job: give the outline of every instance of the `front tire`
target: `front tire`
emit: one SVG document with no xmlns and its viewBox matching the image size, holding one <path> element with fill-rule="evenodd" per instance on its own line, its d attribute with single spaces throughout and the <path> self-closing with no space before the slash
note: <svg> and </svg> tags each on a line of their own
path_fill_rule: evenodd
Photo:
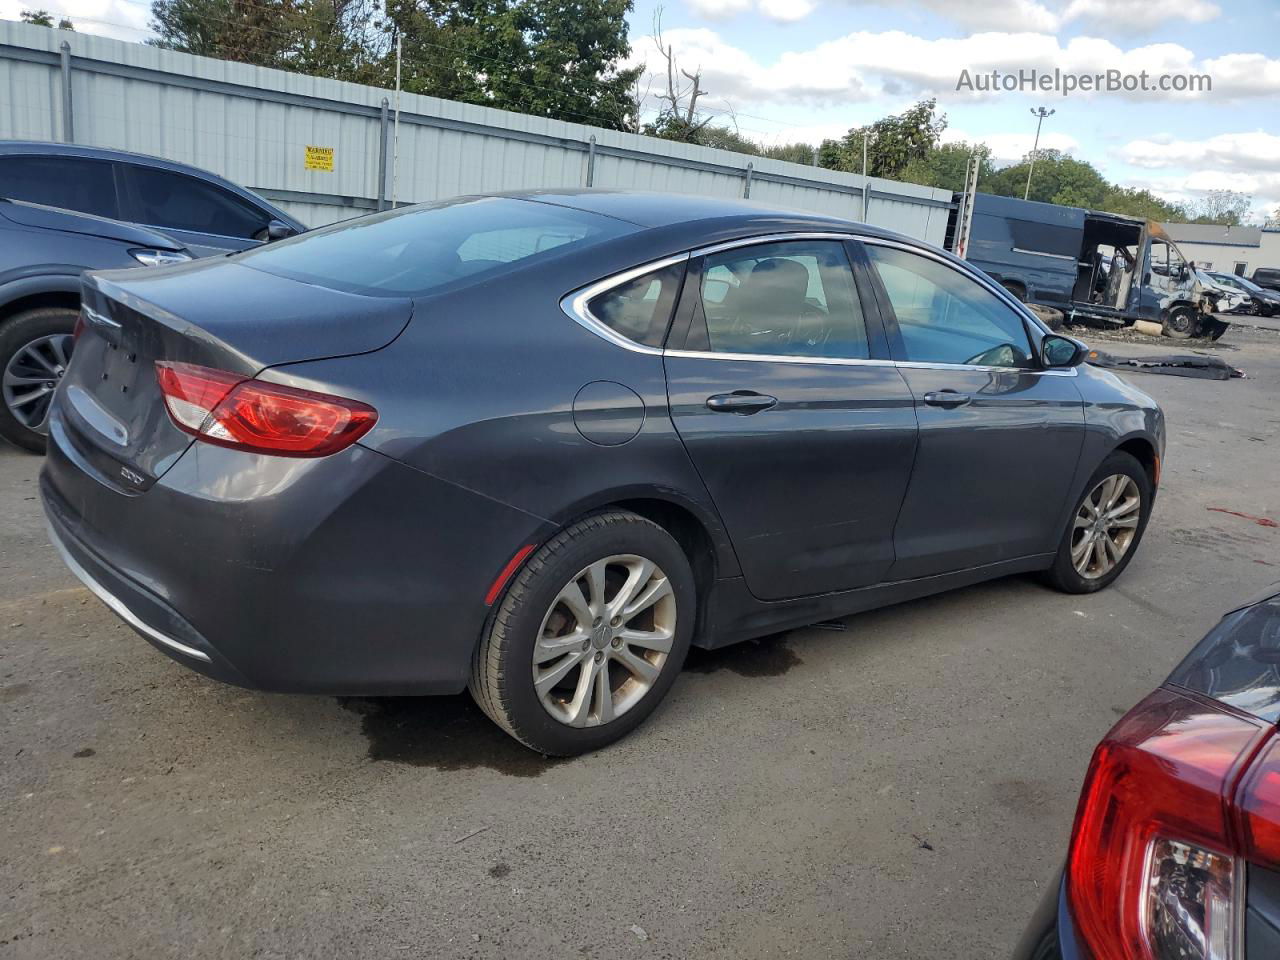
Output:
<svg viewBox="0 0 1280 960">
<path fill-rule="evenodd" d="M 49 307 L 22 312 L 0 323 L 0 436 L 23 449 L 39 454 L 45 453 L 49 411 L 54 391 L 69 361 L 77 312 L 66 308 Z"/>
<path fill-rule="evenodd" d="M 678 676 L 692 639 L 697 591 L 688 559 L 674 539 L 661 527 L 631 512 L 616 510 L 592 515 L 567 528 L 534 553 L 508 587 L 479 646 L 469 687 L 476 702 L 499 726 L 526 746 L 547 755 L 571 756 L 599 749 L 627 735 L 656 708 Z"/>
<path fill-rule="evenodd" d="M 1172 339 L 1183 340 L 1192 338 L 1198 334 L 1200 327 L 1199 316 L 1196 311 L 1188 307 L 1179 307 L 1170 311 L 1163 322 L 1163 334 Z"/>
<path fill-rule="evenodd" d="M 1153 493 L 1151 481 L 1142 465 L 1131 455 L 1122 451 L 1113 451 L 1090 477 L 1075 505 L 1051 567 L 1046 573 L 1047 582 L 1061 591 L 1072 594 L 1092 593 L 1103 589 L 1120 576 L 1136 552 L 1150 516 Z"/>
</svg>

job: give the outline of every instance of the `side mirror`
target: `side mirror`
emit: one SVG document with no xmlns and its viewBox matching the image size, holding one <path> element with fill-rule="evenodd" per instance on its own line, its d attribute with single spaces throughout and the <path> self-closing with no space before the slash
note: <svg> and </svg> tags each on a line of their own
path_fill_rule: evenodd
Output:
<svg viewBox="0 0 1280 960">
<path fill-rule="evenodd" d="M 268 242 L 284 239 L 295 235 L 296 231 L 287 224 L 279 220 L 273 219 L 268 224 L 266 230 L 266 238 Z"/>
<path fill-rule="evenodd" d="M 1044 366 L 1050 368 L 1067 368 L 1077 366 L 1086 360 L 1089 350 L 1088 346 L 1076 339 L 1054 334 L 1044 336 L 1041 346 L 1041 359 Z"/>
</svg>

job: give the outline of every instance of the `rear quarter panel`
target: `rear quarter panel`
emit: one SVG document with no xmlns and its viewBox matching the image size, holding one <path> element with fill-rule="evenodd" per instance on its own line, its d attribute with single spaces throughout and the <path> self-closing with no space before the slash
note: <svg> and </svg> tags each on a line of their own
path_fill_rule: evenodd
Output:
<svg viewBox="0 0 1280 960">
<path fill-rule="evenodd" d="M 636 498 L 659 499 L 681 506 L 699 519 L 714 544 L 717 577 L 737 576 L 739 568 L 718 515 L 670 420 L 662 356 L 628 350 L 605 340 L 578 324 L 559 308 L 560 297 L 585 283 L 580 267 L 566 271 L 512 271 L 502 281 L 415 302 L 413 321 L 392 345 L 364 356 L 274 367 L 262 379 L 341 394 L 372 404 L 379 412 L 378 424 L 360 443 L 435 477 L 561 526 L 600 506 Z M 577 426 L 587 417 L 610 424 L 608 445 L 586 437 Z M 601 261 L 599 276 L 605 276 L 645 259 L 642 255 L 633 260 Z M 513 541 L 502 546 L 504 560 L 523 544 Z M 596 397 L 588 402 L 578 396 L 590 384 Z"/>
</svg>

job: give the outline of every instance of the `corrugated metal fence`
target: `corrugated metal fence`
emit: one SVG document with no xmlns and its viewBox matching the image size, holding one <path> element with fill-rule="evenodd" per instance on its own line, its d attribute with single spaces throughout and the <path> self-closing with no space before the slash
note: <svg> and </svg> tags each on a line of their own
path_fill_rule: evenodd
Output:
<svg viewBox="0 0 1280 960">
<path fill-rule="evenodd" d="M 398 175 L 394 184 L 385 105 L 392 93 L 383 89 L 194 56 L 116 40 L 0 20 L 0 139 L 58 140 L 150 154 L 208 169 L 259 192 L 313 227 L 380 208 L 381 201 L 419 202 L 459 195 L 506 190 L 592 186 L 643 189 L 751 199 L 872 222 L 941 245 L 952 200 L 947 191 L 839 172 L 411 94 L 401 95 Z"/>
</svg>

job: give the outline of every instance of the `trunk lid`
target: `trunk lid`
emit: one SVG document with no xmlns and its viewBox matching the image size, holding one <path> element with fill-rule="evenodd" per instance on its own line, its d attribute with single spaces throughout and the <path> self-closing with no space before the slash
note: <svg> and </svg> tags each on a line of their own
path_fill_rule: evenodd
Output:
<svg viewBox="0 0 1280 960">
<path fill-rule="evenodd" d="M 170 267 L 86 274 L 82 294 L 83 330 L 61 385 L 50 427 L 55 440 L 70 448 L 85 468 L 122 493 L 143 493 L 187 448 L 194 439 L 171 422 L 156 376 L 155 361 L 164 360 L 203 365 L 250 378 L 273 365 L 371 352 L 391 343 L 407 325 L 413 308 L 410 300 L 365 297 L 322 288 L 245 268 L 226 260 L 197 262 Z"/>
</svg>

